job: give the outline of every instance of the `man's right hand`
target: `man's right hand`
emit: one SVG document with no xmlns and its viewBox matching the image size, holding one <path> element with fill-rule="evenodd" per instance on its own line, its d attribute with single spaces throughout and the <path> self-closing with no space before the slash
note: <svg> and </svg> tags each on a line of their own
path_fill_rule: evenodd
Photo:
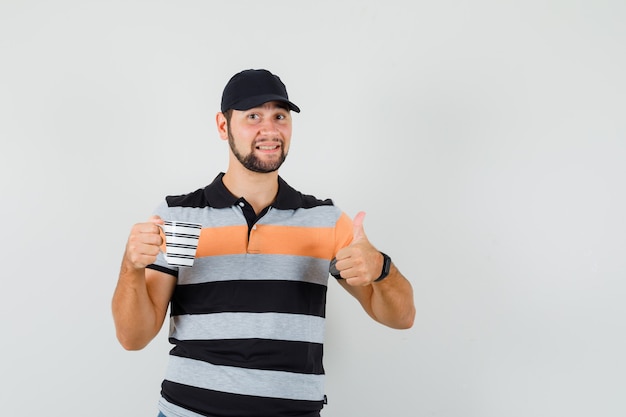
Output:
<svg viewBox="0 0 626 417">
<path fill-rule="evenodd" d="M 148 222 L 138 223 L 133 226 L 129 235 L 125 251 L 123 264 L 128 268 L 133 269 L 143 269 L 147 266 L 155 262 L 161 246 L 163 243 L 160 226 L 165 222 L 160 217 L 155 215 L 149 218 Z"/>
</svg>

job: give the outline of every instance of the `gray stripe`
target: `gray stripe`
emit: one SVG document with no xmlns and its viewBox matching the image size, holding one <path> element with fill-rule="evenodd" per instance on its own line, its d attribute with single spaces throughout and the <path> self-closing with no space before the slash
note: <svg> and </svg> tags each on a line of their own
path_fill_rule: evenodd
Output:
<svg viewBox="0 0 626 417">
<path fill-rule="evenodd" d="M 324 379 L 323 375 L 316 375 L 300 374 L 278 371 L 255 370 L 240 368 L 214 365 L 201 361 L 174 356 L 170 356 L 170 360 L 167 370 L 165 379 L 177 383 L 218 391 L 237 394 L 298 400 L 319 401 L 323 399 L 323 391 Z"/>
<path fill-rule="evenodd" d="M 218 209 L 209 207 L 198 208 L 192 207 L 168 207 L 167 202 L 162 202 L 154 212 L 165 220 L 180 221 L 200 223 L 205 227 L 220 227 L 242 225 L 248 225 L 240 208 L 236 206 L 222 209 Z"/>
<path fill-rule="evenodd" d="M 177 266 L 170 265 L 165 258 L 165 255 L 161 252 L 157 253 L 157 258 L 154 264 L 169 269 L 178 270 Z"/>
<path fill-rule="evenodd" d="M 183 408 L 177 405 L 168 402 L 165 398 L 161 397 L 158 403 L 160 411 L 164 414 L 171 415 L 179 417 L 205 417 L 205 416 Z"/>
<path fill-rule="evenodd" d="M 274 224 L 284 226 L 317 227 L 334 227 L 342 212 L 335 206 L 319 206 L 314 208 L 291 210 L 270 209 L 264 217 L 259 220 L 258 224 Z"/>
<path fill-rule="evenodd" d="M 248 225 L 240 207 L 236 206 L 219 209 L 208 207 L 199 208 L 185 207 L 168 207 L 166 202 L 162 202 L 154 212 L 166 220 L 171 220 L 200 223 L 205 227 L 219 227 L 241 225 Z M 335 206 L 319 206 L 314 208 L 290 210 L 283 210 L 271 208 L 265 216 L 259 220 L 259 224 L 272 224 L 288 226 L 321 227 L 334 227 L 341 214 L 341 210 Z"/>
<path fill-rule="evenodd" d="M 178 285 L 194 284 L 217 281 L 238 280 L 275 280 L 300 281 L 323 285 L 327 285 L 328 281 L 329 260 L 309 257 L 286 255 L 247 254 L 239 255 L 215 256 L 197 258 L 192 269 L 180 271 Z"/>
<path fill-rule="evenodd" d="M 254 338 L 322 343 L 324 339 L 324 318 L 320 317 L 295 314 L 275 313 L 214 313 L 208 314 L 173 316 L 170 320 L 170 336 L 180 340 L 202 340 Z"/>
</svg>

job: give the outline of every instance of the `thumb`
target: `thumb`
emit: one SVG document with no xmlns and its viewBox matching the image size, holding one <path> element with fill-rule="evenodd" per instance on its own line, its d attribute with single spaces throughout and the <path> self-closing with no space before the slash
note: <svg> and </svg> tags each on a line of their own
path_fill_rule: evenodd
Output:
<svg viewBox="0 0 626 417">
<path fill-rule="evenodd" d="M 353 224 L 353 241 L 359 241 L 357 240 L 367 239 L 366 235 L 364 230 L 363 223 L 366 213 L 361 211 L 354 217 Z"/>
<path fill-rule="evenodd" d="M 161 217 L 157 215 L 153 215 L 149 218 L 149 222 L 151 222 L 157 224 L 163 224 L 163 221 Z"/>
</svg>

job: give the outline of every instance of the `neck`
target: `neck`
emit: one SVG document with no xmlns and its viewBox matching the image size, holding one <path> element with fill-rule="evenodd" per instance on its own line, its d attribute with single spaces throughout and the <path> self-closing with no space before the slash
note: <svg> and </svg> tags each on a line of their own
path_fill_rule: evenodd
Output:
<svg viewBox="0 0 626 417">
<path fill-rule="evenodd" d="M 267 173 L 257 173 L 241 167 L 235 168 L 230 166 L 223 178 L 223 182 L 225 186 L 231 193 L 237 197 L 243 197 L 251 204 L 257 214 L 272 203 L 275 199 L 278 191 L 278 171 Z"/>
</svg>

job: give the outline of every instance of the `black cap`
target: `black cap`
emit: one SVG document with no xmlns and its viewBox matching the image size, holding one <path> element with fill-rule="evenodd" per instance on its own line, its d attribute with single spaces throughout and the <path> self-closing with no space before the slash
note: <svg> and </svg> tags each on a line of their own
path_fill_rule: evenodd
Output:
<svg viewBox="0 0 626 417">
<path fill-rule="evenodd" d="M 300 108 L 289 100 L 286 88 L 279 77 L 264 69 L 248 69 L 235 74 L 229 81 L 225 87 L 223 92 L 221 104 L 221 111 L 224 112 L 230 109 L 239 110 L 247 110 L 261 105 L 270 101 L 278 101 L 283 102 L 288 105 L 289 109 L 299 113 Z"/>
</svg>

